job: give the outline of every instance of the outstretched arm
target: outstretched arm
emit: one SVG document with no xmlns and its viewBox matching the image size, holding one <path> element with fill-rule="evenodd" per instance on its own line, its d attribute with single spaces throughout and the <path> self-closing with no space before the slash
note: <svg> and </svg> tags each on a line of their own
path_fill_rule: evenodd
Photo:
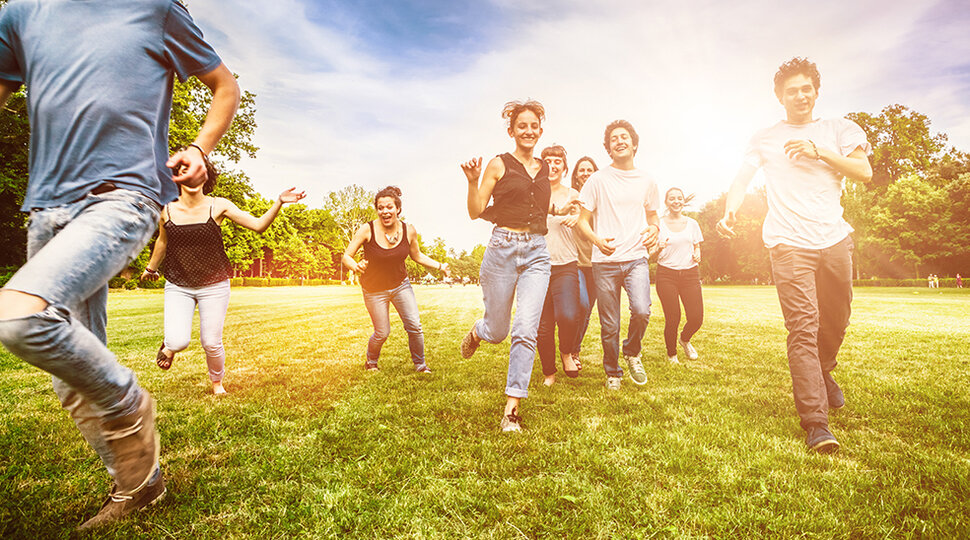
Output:
<svg viewBox="0 0 970 540">
<path fill-rule="evenodd" d="M 283 204 L 297 202 L 306 196 L 305 191 L 297 192 L 295 188 L 289 188 L 280 194 L 270 209 L 258 218 L 238 208 L 233 202 L 226 199 L 218 198 L 217 201 L 222 203 L 220 211 L 220 216 L 227 218 L 239 225 L 252 230 L 258 233 L 262 233 L 270 226 L 277 216 Z"/>
<path fill-rule="evenodd" d="M 716 225 L 716 230 L 722 237 L 733 238 L 737 234 L 733 231 L 733 227 L 736 221 L 736 213 L 743 202 L 746 191 L 757 169 L 752 165 L 745 163 L 739 170 L 730 188 L 726 197 L 725 211 L 724 216 Z"/>
<path fill-rule="evenodd" d="M 417 236 L 416 229 L 411 225 L 407 225 L 409 228 L 408 237 L 415 240 L 410 241 L 410 255 L 411 259 L 425 267 L 432 270 L 439 270 L 444 272 L 446 276 L 450 277 L 450 268 L 448 264 L 436 261 L 422 252 L 416 240 Z"/>
<path fill-rule="evenodd" d="M 238 107 L 240 99 L 240 90 L 235 78 L 224 63 L 212 70 L 196 77 L 212 91 L 213 97 L 203 125 L 192 144 L 197 146 L 190 146 L 172 155 L 166 165 L 176 171 L 172 181 L 178 183 L 187 182 L 191 184 L 197 184 L 204 181 L 206 170 L 203 153 L 208 156 L 228 129 Z"/>
</svg>

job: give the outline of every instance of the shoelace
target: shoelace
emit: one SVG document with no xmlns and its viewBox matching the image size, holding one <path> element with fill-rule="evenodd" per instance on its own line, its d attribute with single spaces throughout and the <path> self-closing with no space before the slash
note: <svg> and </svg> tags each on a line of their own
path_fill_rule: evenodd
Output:
<svg viewBox="0 0 970 540">
<path fill-rule="evenodd" d="M 110 494 L 110 499 L 114 502 L 119 503 L 124 502 L 133 498 L 133 496 L 128 495 L 124 495 L 116 493 Z"/>
</svg>

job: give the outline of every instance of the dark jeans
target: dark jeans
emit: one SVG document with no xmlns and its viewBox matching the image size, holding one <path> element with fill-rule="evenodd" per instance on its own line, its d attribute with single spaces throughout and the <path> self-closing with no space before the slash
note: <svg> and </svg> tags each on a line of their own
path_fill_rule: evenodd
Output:
<svg viewBox="0 0 970 540">
<path fill-rule="evenodd" d="M 575 341 L 583 315 L 580 304 L 579 280 L 577 265 L 573 263 L 552 266 L 550 281 L 538 327 L 537 346 L 543 373 L 547 376 L 556 373 L 555 329 L 558 324 L 559 330 L 559 350 L 561 354 L 570 354 L 575 348 Z"/>
<path fill-rule="evenodd" d="M 770 249 L 772 272 L 788 332 L 787 353 L 792 380 L 795 405 L 803 429 L 815 423 L 828 425 L 828 400 L 823 374 L 832 371 L 837 365 L 836 358 L 849 322 L 852 296 L 852 260 L 853 242 L 850 236 L 835 245 L 818 250 L 779 245 Z"/>
<path fill-rule="evenodd" d="M 662 266 L 658 266 L 656 281 L 657 293 L 661 303 L 665 318 L 664 336 L 667 354 L 672 357 L 677 351 L 677 333 L 681 317 L 680 305 L 683 301 L 686 322 L 680 337 L 681 341 L 688 342 L 701 326 L 703 319 L 703 300 L 698 266 L 683 270 L 675 270 Z"/>
<path fill-rule="evenodd" d="M 639 356 L 641 349 L 641 341 L 648 325 L 650 315 L 651 299 L 648 260 L 644 257 L 636 260 L 620 262 L 593 263 L 594 281 L 596 285 L 598 308 L 601 326 L 601 338 L 603 349 L 603 366 L 607 377 L 623 377 L 623 371 L 618 362 L 620 352 L 621 306 L 621 291 L 626 290 L 629 302 L 630 318 L 627 337 L 622 343 L 622 352 L 624 356 Z"/>
<path fill-rule="evenodd" d="M 596 301 L 596 289 L 593 280 L 593 273 L 591 265 L 590 267 L 578 267 L 580 308 L 583 315 L 577 330 L 577 334 L 573 354 L 577 356 L 580 354 L 581 345 L 587 331 L 593 307 Z"/>
</svg>

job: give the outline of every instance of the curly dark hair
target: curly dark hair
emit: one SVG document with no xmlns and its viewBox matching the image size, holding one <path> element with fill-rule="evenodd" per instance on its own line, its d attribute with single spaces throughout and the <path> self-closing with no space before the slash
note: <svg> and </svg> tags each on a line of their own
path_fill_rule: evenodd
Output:
<svg viewBox="0 0 970 540">
<path fill-rule="evenodd" d="M 798 74 L 802 74 L 810 78 L 817 93 L 820 88 L 820 75 L 815 63 L 811 62 L 805 58 L 795 57 L 780 66 L 774 77 L 774 89 L 776 96 L 781 96 L 782 87 L 787 79 Z"/>
<path fill-rule="evenodd" d="M 532 111 L 537 117 L 541 123 L 545 118 L 545 113 L 543 105 L 539 102 L 534 100 L 529 99 L 525 101 L 510 101 L 505 104 L 502 111 L 502 118 L 507 119 L 507 127 L 511 128 L 515 121 L 518 115 L 527 110 Z"/>
<path fill-rule="evenodd" d="M 595 173 L 598 169 L 598 168 L 595 162 L 592 158 L 587 156 L 583 156 L 575 162 L 571 178 L 572 182 L 571 183 L 573 189 L 580 190 L 582 186 L 579 185 L 578 170 L 582 162 L 586 161 L 590 163 Z"/>
<path fill-rule="evenodd" d="M 398 215 L 400 215 L 402 208 L 402 203 L 401 199 L 402 191 L 396 186 L 389 186 L 379 190 L 375 196 L 374 203 L 375 209 L 377 209 L 379 198 L 391 197 L 395 202 Z"/>
<path fill-rule="evenodd" d="M 639 137 L 637 133 L 630 122 L 620 119 L 612 122 L 607 126 L 604 135 L 604 146 L 608 154 L 610 154 L 610 150 L 609 141 L 612 131 L 618 128 L 623 128 L 628 132 L 635 147 L 638 147 L 639 141 Z"/>
</svg>

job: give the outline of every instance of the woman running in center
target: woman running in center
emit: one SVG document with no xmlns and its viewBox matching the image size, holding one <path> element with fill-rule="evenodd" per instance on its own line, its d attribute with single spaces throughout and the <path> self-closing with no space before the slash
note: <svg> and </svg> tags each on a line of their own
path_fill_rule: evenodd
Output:
<svg viewBox="0 0 970 540">
<path fill-rule="evenodd" d="M 555 332 L 557 325 L 559 330 L 559 349 L 565 374 L 572 378 L 577 377 L 579 371 L 573 355 L 583 314 L 580 304 L 580 289 L 577 263 L 578 251 L 575 237 L 580 235 L 572 230 L 579 218 L 579 209 L 575 203 L 579 197 L 579 192 L 563 184 L 562 179 L 567 170 L 566 151 L 562 146 L 554 145 L 543 150 L 541 156 L 549 166 L 550 202 L 557 213 L 562 209 L 569 209 L 570 213 L 563 215 L 548 215 L 546 240 L 551 260 L 551 276 L 539 324 L 537 342 L 545 386 L 552 386 L 555 382 L 557 370 L 556 361 Z"/>
<path fill-rule="evenodd" d="M 420 373 L 431 373 L 424 356 L 424 340 L 417 303 L 407 275 L 405 260 L 409 256 L 416 262 L 430 269 L 442 271 L 450 277 L 449 264 L 435 261 L 422 252 L 417 241 L 417 232 L 413 225 L 401 221 L 400 214 L 402 209 L 401 190 L 394 186 L 388 186 L 377 193 L 374 202 L 379 218 L 360 226 L 342 256 L 342 261 L 345 266 L 359 275 L 365 305 L 373 323 L 374 332 L 369 339 L 366 354 L 365 370 L 378 371 L 378 361 L 382 347 L 390 332 L 389 305 L 393 304 L 401 319 L 408 337 L 410 355 L 416 371 Z M 359 262 L 355 261 L 354 256 L 363 245 L 364 259 Z"/>
<path fill-rule="evenodd" d="M 516 145 L 514 151 L 497 156 L 489 161 L 483 173 L 481 157 L 460 164 L 468 183 L 467 208 L 471 219 L 482 218 L 495 223 L 481 266 L 480 275 L 485 311 L 483 318 L 478 320 L 461 342 L 461 354 L 466 359 L 472 356 L 482 340 L 499 344 L 508 335 L 512 304 L 516 300 L 516 314 L 511 330 L 511 342 L 506 390 L 507 401 L 500 425 L 503 432 L 520 431 L 519 403 L 527 395 L 536 349 L 537 330 L 551 271 L 550 259 L 544 236 L 550 199 L 549 166 L 534 155 L 534 149 L 541 134 L 544 109 L 540 103 L 531 100 L 524 102 L 508 102 L 501 115 L 508 121 L 507 132 Z M 485 207 L 491 198 L 494 204 Z"/>
<path fill-rule="evenodd" d="M 697 360 L 699 355 L 690 340 L 701 326 L 703 319 L 703 300 L 698 266 L 701 258 L 700 244 L 703 240 L 702 232 L 696 220 L 682 214 L 684 207 L 693 197 L 685 197 L 682 190 L 676 187 L 668 190 L 665 196 L 666 212 L 660 221 L 660 237 L 656 288 L 665 317 L 664 336 L 668 361 L 675 364 L 679 363 L 677 356 L 678 332 L 681 314 L 679 305 L 683 302 L 686 322 L 678 340 L 689 360 Z"/>
</svg>

